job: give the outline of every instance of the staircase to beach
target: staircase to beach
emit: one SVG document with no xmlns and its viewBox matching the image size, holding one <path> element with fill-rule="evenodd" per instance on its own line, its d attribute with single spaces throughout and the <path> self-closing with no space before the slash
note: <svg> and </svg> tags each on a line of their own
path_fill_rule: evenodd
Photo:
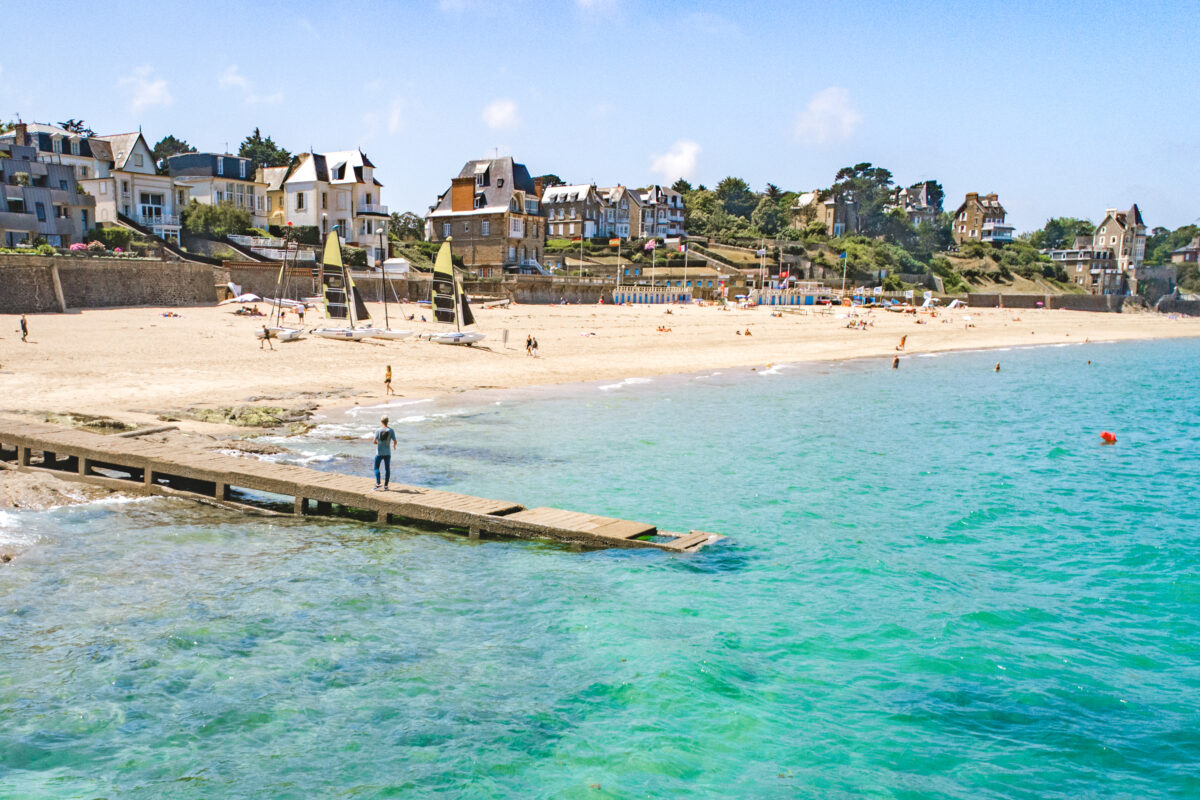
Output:
<svg viewBox="0 0 1200 800">
<path fill-rule="evenodd" d="M 147 238 L 154 239 L 167 251 L 181 260 L 207 264 L 214 266 L 221 266 L 223 262 L 219 259 L 193 253 L 189 253 L 173 243 L 155 235 L 153 231 L 121 213 L 117 214 L 117 225 L 133 231 Z"/>
</svg>

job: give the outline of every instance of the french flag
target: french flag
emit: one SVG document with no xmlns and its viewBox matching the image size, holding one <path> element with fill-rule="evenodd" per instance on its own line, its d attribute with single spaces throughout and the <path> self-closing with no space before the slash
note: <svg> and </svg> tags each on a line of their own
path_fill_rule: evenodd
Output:
<svg viewBox="0 0 1200 800">
<path fill-rule="evenodd" d="M 687 248 L 686 244 L 681 243 L 678 248 L 679 253 L 680 252 L 686 252 Z"/>
</svg>

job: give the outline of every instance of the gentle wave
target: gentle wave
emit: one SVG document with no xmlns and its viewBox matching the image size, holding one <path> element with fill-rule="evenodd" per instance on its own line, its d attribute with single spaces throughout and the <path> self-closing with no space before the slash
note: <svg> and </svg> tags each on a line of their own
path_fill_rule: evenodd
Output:
<svg viewBox="0 0 1200 800">
<path fill-rule="evenodd" d="M 618 383 L 614 384 L 601 385 L 597 388 L 602 391 L 608 391 L 621 388 L 627 386 L 652 383 L 652 380 L 648 378 L 632 377 L 625 379 Z"/>
<path fill-rule="evenodd" d="M 421 399 L 392 401 L 380 404 L 367 406 L 357 406 L 346 411 L 346 414 L 351 417 L 356 417 L 365 412 L 382 410 L 395 409 L 413 405 L 432 402 L 432 398 L 423 398 Z"/>
</svg>

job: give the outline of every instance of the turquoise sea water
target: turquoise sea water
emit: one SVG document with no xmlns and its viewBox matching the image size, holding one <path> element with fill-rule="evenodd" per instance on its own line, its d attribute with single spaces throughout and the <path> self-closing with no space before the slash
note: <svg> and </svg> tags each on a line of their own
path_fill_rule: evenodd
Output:
<svg viewBox="0 0 1200 800">
<path fill-rule="evenodd" d="M 33 539 L 33 549 L 0 571 L 0 797 L 175 798 L 248 797 L 754 797 L 1035 798 L 1200 797 L 1200 340 L 1049 348 L 906 358 L 897 372 L 881 360 L 624 382 L 393 407 L 402 449 L 397 479 L 534 504 L 549 504 L 730 534 L 730 540 L 693 557 L 629 550 L 578 554 L 536 542 L 469 542 L 456 536 L 336 521 L 255 519 L 162 499 L 2 515 L 0 537 Z M 360 439 L 379 411 L 367 408 L 298 444 L 307 462 L 329 470 L 366 471 L 371 447 Z M 1116 447 L 1099 446 L 1102 429 L 1118 433 Z"/>
</svg>

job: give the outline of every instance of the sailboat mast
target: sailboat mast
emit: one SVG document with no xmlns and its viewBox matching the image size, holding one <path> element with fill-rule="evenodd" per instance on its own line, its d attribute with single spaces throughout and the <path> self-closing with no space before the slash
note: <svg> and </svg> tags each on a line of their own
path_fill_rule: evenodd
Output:
<svg viewBox="0 0 1200 800">
<path fill-rule="evenodd" d="M 381 245 L 377 259 L 380 272 L 380 278 L 381 282 L 380 286 L 383 299 L 385 318 L 385 330 L 390 329 L 390 325 L 388 312 L 387 291 L 387 286 L 385 250 L 385 240 L 383 232 L 381 228 L 380 235 L 380 241 Z"/>
</svg>

